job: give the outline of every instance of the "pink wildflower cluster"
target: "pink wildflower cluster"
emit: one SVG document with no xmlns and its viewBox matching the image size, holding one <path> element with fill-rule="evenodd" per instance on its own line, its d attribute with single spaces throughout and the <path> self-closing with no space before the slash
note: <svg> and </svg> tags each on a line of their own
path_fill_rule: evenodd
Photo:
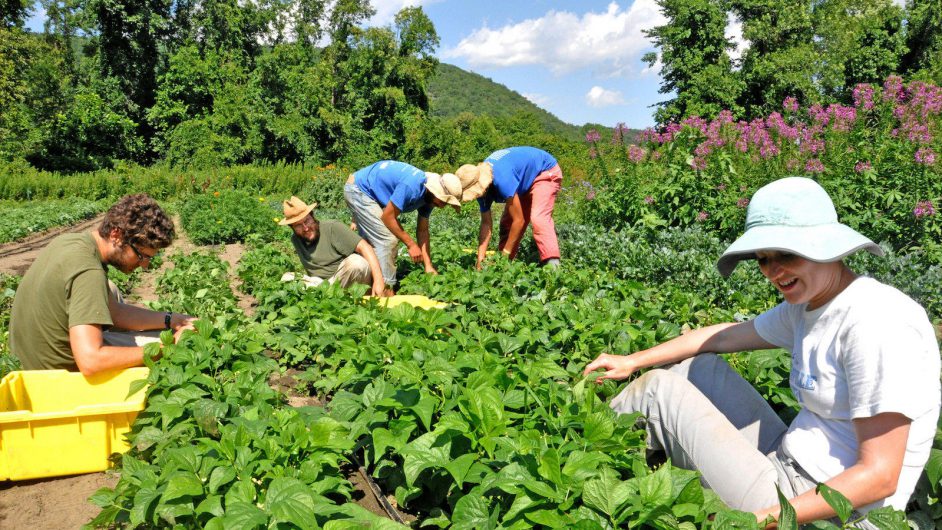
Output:
<svg viewBox="0 0 942 530">
<path fill-rule="evenodd" d="M 747 207 L 749 203 L 749 199 L 744 197 L 737 200 L 737 207 L 741 208 L 745 208 Z"/>
<path fill-rule="evenodd" d="M 923 165 L 930 166 L 935 164 L 936 158 L 936 154 L 931 148 L 927 147 L 922 147 L 916 151 L 914 157 L 916 162 Z"/>
<path fill-rule="evenodd" d="M 935 215 L 936 211 L 933 204 L 932 200 L 925 200 L 923 201 L 918 201 L 913 211 L 914 217 L 918 218 Z"/>
<path fill-rule="evenodd" d="M 885 81 L 883 87 L 883 100 L 888 102 L 901 103 L 905 98 L 905 90 L 903 84 L 903 79 L 899 76 L 889 76 Z"/>
<path fill-rule="evenodd" d="M 872 164 L 868 161 L 858 161 L 853 170 L 857 173 L 863 173 L 872 169 Z"/>
<path fill-rule="evenodd" d="M 628 128 L 625 123 L 621 122 L 614 127 L 611 141 L 613 145 L 618 145 L 623 143 L 625 139 L 625 136 L 629 129 Z"/>
<path fill-rule="evenodd" d="M 670 123 L 665 126 L 663 131 L 659 133 L 654 128 L 648 128 L 642 131 L 638 140 L 643 143 L 646 142 L 653 143 L 658 145 L 668 143 L 672 141 L 677 132 L 681 131 L 682 125 L 675 123 Z"/>
<path fill-rule="evenodd" d="M 644 203 L 650 205 L 654 203 L 655 202 L 653 197 L 649 195 L 643 198 Z"/>
<path fill-rule="evenodd" d="M 705 158 L 696 156 L 690 160 L 690 166 L 695 170 L 701 171 L 707 168 L 707 162 Z"/>
<path fill-rule="evenodd" d="M 784 99 L 783 104 L 783 110 L 790 112 L 796 112 L 799 108 L 798 100 L 794 97 L 789 96 Z"/>
<path fill-rule="evenodd" d="M 816 158 L 812 158 L 807 161 L 805 166 L 805 170 L 809 173 L 816 174 L 823 173 L 825 169 L 824 165 L 820 160 Z"/>
<path fill-rule="evenodd" d="M 709 217 L 709 214 L 705 211 L 700 211 L 697 216 L 697 220 L 698 222 L 702 222 L 706 221 Z"/>
<path fill-rule="evenodd" d="M 628 156 L 629 160 L 635 163 L 641 162 L 644 158 L 646 153 L 645 149 L 633 144 L 628 147 Z"/>
<path fill-rule="evenodd" d="M 601 137 L 600 133 L 597 130 L 593 129 L 586 132 L 585 138 L 586 142 L 590 143 L 594 143 L 600 141 Z"/>
<path fill-rule="evenodd" d="M 855 107 L 868 111 L 874 109 L 874 103 L 873 99 L 874 93 L 874 87 L 867 83 L 861 83 L 856 85 L 853 91 L 853 98 Z"/>
</svg>

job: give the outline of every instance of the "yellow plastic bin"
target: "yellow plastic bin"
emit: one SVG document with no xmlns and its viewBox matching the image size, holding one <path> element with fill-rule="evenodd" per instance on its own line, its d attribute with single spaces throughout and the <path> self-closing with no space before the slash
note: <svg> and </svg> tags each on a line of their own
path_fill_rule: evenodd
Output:
<svg viewBox="0 0 942 530">
<path fill-rule="evenodd" d="M 102 471 L 109 467 L 108 457 L 113 453 L 127 451 L 129 447 L 124 438 L 145 402 L 144 388 L 128 398 L 131 382 L 147 378 L 150 369 L 142 367 L 99 374 L 87 378 L 80 373 L 63 370 L 19 371 L 9 373 L 0 382 L 0 480 L 18 480 Z"/>
<path fill-rule="evenodd" d="M 434 300 L 422 295 L 395 295 L 388 297 L 381 297 L 377 298 L 377 303 L 382 307 L 392 308 L 404 303 L 420 309 L 441 309 L 447 306 L 447 303 Z"/>
</svg>

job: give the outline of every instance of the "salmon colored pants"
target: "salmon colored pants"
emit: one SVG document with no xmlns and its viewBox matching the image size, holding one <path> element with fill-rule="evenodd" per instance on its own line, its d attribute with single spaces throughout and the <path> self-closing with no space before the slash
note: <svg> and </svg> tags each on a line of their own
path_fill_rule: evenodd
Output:
<svg viewBox="0 0 942 530">
<path fill-rule="evenodd" d="M 559 259 L 560 253 L 556 231 L 552 215 L 557 195 L 561 188 L 562 174 L 560 166 L 556 166 L 539 174 L 534 181 L 529 191 L 519 195 L 524 217 L 524 228 L 532 223 L 533 236 L 539 252 L 541 262 L 554 258 Z M 505 248 L 512 222 L 506 207 L 500 221 L 500 248 Z M 519 249 L 519 242 L 514 248 L 510 249 L 510 258 L 515 258 Z"/>
</svg>

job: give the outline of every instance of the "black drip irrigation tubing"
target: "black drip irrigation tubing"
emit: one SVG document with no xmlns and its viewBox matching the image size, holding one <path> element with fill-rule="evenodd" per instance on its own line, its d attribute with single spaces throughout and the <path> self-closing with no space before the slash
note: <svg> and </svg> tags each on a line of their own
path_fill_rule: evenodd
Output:
<svg viewBox="0 0 942 530">
<path fill-rule="evenodd" d="M 390 519 L 400 524 L 405 524 L 405 521 L 400 512 L 390 503 L 380 487 L 372 478 L 363 465 L 361 465 L 356 455 L 351 455 L 354 465 L 356 465 L 361 477 L 365 480 L 374 496 L 382 507 Z"/>
</svg>

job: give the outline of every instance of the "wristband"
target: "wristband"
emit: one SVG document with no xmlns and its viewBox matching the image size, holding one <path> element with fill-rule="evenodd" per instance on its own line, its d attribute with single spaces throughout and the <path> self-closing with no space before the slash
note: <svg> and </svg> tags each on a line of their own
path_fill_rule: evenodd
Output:
<svg viewBox="0 0 942 530">
<path fill-rule="evenodd" d="M 164 316 L 164 325 L 167 330 L 171 329 L 171 326 L 172 312 L 166 312 Z"/>
</svg>

